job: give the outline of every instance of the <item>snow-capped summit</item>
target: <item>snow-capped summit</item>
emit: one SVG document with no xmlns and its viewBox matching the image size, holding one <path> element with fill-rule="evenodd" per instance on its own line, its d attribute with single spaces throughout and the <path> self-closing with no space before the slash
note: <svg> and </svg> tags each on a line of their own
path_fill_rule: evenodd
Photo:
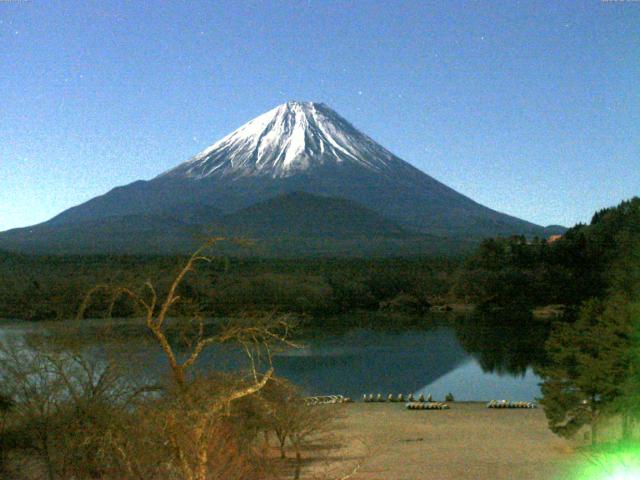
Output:
<svg viewBox="0 0 640 480">
<path fill-rule="evenodd" d="M 184 163 L 159 176 L 190 178 L 220 177 L 235 178 L 255 176 L 265 176 L 273 178 L 283 178 L 323 165 L 349 163 L 380 173 L 384 172 L 393 164 L 402 161 L 370 138 L 356 129 L 351 124 L 329 107 L 321 103 L 289 101 L 255 118 Z"/>
<path fill-rule="evenodd" d="M 469 245 L 483 237 L 518 234 L 545 237 L 551 234 L 542 227 L 484 207 L 419 170 L 382 147 L 323 103 L 287 102 L 257 117 L 189 160 L 150 180 L 141 180 L 119 187 L 63 212 L 43 224 L 0 234 L 0 248 L 56 253 L 119 252 L 165 252 L 188 251 L 194 246 L 193 240 L 212 231 L 241 236 L 277 238 L 275 250 L 304 255 L 320 251 L 338 255 L 362 252 L 418 255 L 422 244 L 430 253 L 434 244 L 446 245 L 448 251 Z"/>
</svg>

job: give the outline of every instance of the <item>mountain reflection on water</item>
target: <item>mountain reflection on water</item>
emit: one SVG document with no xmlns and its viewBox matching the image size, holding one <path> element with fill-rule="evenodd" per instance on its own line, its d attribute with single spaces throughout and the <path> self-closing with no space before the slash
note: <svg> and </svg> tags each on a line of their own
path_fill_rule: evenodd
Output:
<svg viewBox="0 0 640 480">
<path fill-rule="evenodd" d="M 427 322 L 429 328 L 397 331 L 361 328 L 329 333 L 302 341 L 303 347 L 276 353 L 273 359 L 276 373 L 291 380 L 302 387 L 309 394 L 341 394 L 360 399 L 362 394 L 430 393 L 437 399 L 441 399 L 450 391 L 457 400 L 487 400 L 493 398 L 532 400 L 541 394 L 538 385 L 540 380 L 531 369 L 543 360 L 542 347 L 547 334 L 546 323 L 533 321 L 530 316 L 502 312 L 494 315 L 482 314 L 449 319 L 439 323 Z M 142 341 L 139 336 L 129 340 L 120 347 L 120 352 L 127 357 L 127 363 L 136 366 L 138 375 L 150 378 L 157 377 L 167 370 L 166 360 L 155 344 Z M 212 369 L 230 371 L 247 367 L 247 359 L 241 349 L 227 345 L 217 346 L 204 351 L 196 366 L 202 373 Z M 0 327 L 0 336 L 13 332 L 37 331 L 40 327 L 34 324 L 22 329 L 3 323 Z M 88 348 L 92 356 L 100 357 L 106 353 L 98 344 Z"/>
<path fill-rule="evenodd" d="M 539 380 L 532 368 L 544 360 L 543 345 L 548 333 L 548 323 L 534 320 L 529 313 L 515 312 L 501 312 L 491 314 L 482 313 L 460 317 L 438 324 L 430 324 L 430 328 L 399 331 L 359 328 L 307 340 L 302 348 L 283 352 L 274 358 L 276 372 L 298 384 L 311 394 L 343 394 L 359 399 L 364 394 L 430 393 L 441 400 L 449 391 L 459 400 L 487 400 L 493 398 L 533 400 L 540 395 Z M 221 350 L 211 350 L 203 363 L 221 364 L 230 362 L 229 352 L 222 354 Z"/>
<path fill-rule="evenodd" d="M 276 370 L 313 393 L 341 393 L 359 398 L 364 393 L 383 394 L 412 393 L 430 395 L 441 400 L 449 391 L 459 400 L 486 400 L 494 398 L 533 400 L 540 395 L 539 380 L 531 368 L 543 360 L 542 347 L 547 334 L 547 325 L 534 322 L 529 318 L 512 312 L 504 318 L 482 315 L 458 318 L 452 326 L 442 326 L 427 330 L 415 330 L 407 332 L 385 332 L 366 330 L 351 331 L 341 336 L 323 338 L 317 345 L 311 344 L 303 350 L 276 357 Z"/>
<path fill-rule="evenodd" d="M 457 340 L 453 329 L 439 328 L 434 330 L 393 333 L 365 330 L 348 331 L 343 337 L 324 338 L 319 345 L 311 344 L 305 348 L 301 356 L 298 351 L 293 355 L 278 355 L 275 361 L 276 370 L 309 391 L 320 394 L 339 393 L 358 397 L 365 393 L 406 393 L 413 392 L 434 381 L 463 364 L 467 356 Z"/>
</svg>

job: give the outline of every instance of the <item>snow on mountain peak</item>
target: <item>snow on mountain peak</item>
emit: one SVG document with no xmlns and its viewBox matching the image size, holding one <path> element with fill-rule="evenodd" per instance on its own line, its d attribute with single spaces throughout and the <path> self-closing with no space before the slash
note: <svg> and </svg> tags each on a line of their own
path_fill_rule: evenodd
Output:
<svg viewBox="0 0 640 480">
<path fill-rule="evenodd" d="M 160 176 L 199 178 L 214 176 L 236 178 L 250 176 L 288 177 L 322 165 L 349 163 L 381 173 L 389 169 L 392 163 L 403 162 L 370 138 L 357 130 L 348 122 L 325 104 L 299 101 L 289 101 L 253 119 L 192 158 Z"/>
</svg>

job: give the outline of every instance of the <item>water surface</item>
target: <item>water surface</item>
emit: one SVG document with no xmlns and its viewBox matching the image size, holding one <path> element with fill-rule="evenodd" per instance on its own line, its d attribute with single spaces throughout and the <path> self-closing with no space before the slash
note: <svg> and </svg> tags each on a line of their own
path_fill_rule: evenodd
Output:
<svg viewBox="0 0 640 480">
<path fill-rule="evenodd" d="M 358 399 L 365 393 L 431 395 L 436 399 L 443 399 L 447 393 L 452 393 L 457 400 L 487 400 L 492 399 L 533 400 L 540 396 L 539 380 L 525 360 L 528 354 L 527 347 L 504 335 L 501 342 L 493 338 L 482 338 L 482 330 L 475 323 L 459 326 L 439 326 L 427 330 L 385 331 L 358 328 L 340 333 L 327 334 L 303 341 L 302 348 L 277 353 L 274 358 L 275 372 L 301 386 L 309 394 L 343 394 Z M 239 348 L 228 346 L 214 346 L 203 354 L 196 366 L 202 370 L 235 370 L 247 366 L 246 357 Z M 155 375 L 166 369 L 166 362 L 162 354 L 154 344 L 142 343 L 132 338 L 121 351 L 135 357 L 134 362 L 144 374 Z M 46 325 L 2 321 L 0 325 L 0 338 L 10 333 L 21 335 L 27 332 L 45 329 Z M 517 368 L 500 368 L 502 359 L 513 364 L 514 355 L 519 360 Z M 99 348 L 91 347 L 91 355 L 105 355 Z M 516 352 L 504 352 L 512 345 Z M 479 351 L 477 345 L 482 342 L 486 344 Z"/>
</svg>

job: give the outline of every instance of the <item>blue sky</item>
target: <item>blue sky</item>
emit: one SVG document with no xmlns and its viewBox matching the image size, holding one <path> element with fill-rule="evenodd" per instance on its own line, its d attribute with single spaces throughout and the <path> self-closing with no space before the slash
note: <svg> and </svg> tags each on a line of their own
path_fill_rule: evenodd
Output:
<svg viewBox="0 0 640 480">
<path fill-rule="evenodd" d="M 0 230 L 37 223 L 119 185 L 151 177 L 178 164 L 262 112 L 291 99 L 324 102 L 394 153 L 441 181 L 489 207 L 541 224 L 588 222 L 593 211 L 640 193 L 640 2 L 630 1 L 382 1 L 153 1 L 100 1 L 10 0 L 0 2 Z"/>
</svg>

